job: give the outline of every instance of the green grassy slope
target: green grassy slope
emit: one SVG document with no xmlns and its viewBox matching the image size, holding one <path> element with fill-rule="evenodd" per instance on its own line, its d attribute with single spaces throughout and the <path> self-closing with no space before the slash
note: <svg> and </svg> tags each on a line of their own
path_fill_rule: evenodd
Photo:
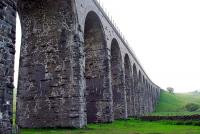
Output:
<svg viewBox="0 0 200 134">
<path fill-rule="evenodd" d="M 199 134 L 200 132 L 200 128 L 199 126 L 185 125 L 176 125 L 172 122 L 161 121 L 159 122 L 149 122 L 131 119 L 130 120 L 118 121 L 113 122 L 115 123 L 109 124 L 91 124 L 86 127 L 88 128 L 82 129 L 23 129 L 21 132 L 21 134 Z"/>
<path fill-rule="evenodd" d="M 185 115 L 190 114 L 200 114 L 200 110 L 199 112 L 187 112 L 186 108 L 185 110 L 185 105 L 189 103 L 193 103 L 200 104 L 200 94 L 191 93 L 177 94 L 173 94 L 163 91 L 162 90 L 160 100 L 156 110 L 156 113 L 153 114 L 157 114 L 166 113 L 173 114 L 174 112 L 175 116 L 177 114 Z"/>
</svg>

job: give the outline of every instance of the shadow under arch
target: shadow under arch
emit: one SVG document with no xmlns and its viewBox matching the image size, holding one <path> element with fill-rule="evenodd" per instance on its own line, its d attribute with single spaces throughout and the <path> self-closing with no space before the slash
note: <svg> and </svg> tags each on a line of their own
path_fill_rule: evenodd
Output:
<svg viewBox="0 0 200 134">
<path fill-rule="evenodd" d="M 133 86 L 132 73 L 132 69 L 130 61 L 128 54 L 126 54 L 124 58 L 124 62 L 125 76 L 125 80 L 126 92 L 127 108 L 127 112 L 129 117 L 132 116 L 133 116 L 133 90 L 132 92 Z"/>
<path fill-rule="evenodd" d="M 143 94 L 144 102 L 143 101 L 144 107 L 144 114 L 146 115 L 147 114 L 149 110 L 147 109 L 149 108 L 148 101 L 149 103 L 148 98 L 148 84 L 146 79 L 144 76 L 144 85 L 143 83 L 144 89 L 142 90 L 144 90 Z"/>
<path fill-rule="evenodd" d="M 138 90 L 138 77 L 136 64 L 134 62 L 133 67 L 133 97 L 134 95 L 133 101 L 133 105 L 134 103 L 133 108 L 133 112 L 134 116 L 137 116 L 138 114 L 138 109 L 139 105 L 138 101 L 139 97 Z"/>
<path fill-rule="evenodd" d="M 109 82 L 109 66 L 108 55 L 106 49 L 106 44 L 104 32 L 102 24 L 100 19 L 96 13 L 92 11 L 90 11 L 87 15 L 85 20 L 84 35 L 84 41 L 85 63 L 85 69 L 86 91 L 86 107 L 87 119 L 88 123 L 103 122 L 108 122 L 112 121 L 112 109 L 111 88 Z"/>
<path fill-rule="evenodd" d="M 142 92 L 143 86 L 142 88 L 143 84 L 143 80 L 141 71 L 139 69 L 138 78 L 138 96 L 139 94 L 138 102 L 139 104 L 138 111 L 139 109 L 138 114 L 139 116 L 142 115 L 142 111 L 143 99 Z"/>
<path fill-rule="evenodd" d="M 124 81 L 122 65 L 122 59 L 121 52 L 119 46 L 119 45 L 116 39 L 113 39 L 111 43 L 111 69 L 112 85 L 113 103 L 113 107 L 114 119 L 123 119 L 127 117 L 126 106 L 126 100 L 124 84 L 125 84 Z"/>
</svg>

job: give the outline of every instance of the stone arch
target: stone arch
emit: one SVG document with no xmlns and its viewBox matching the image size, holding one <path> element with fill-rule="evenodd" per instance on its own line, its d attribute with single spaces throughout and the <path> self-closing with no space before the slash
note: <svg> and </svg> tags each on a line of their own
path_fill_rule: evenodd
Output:
<svg viewBox="0 0 200 134">
<path fill-rule="evenodd" d="M 155 111 L 156 105 L 156 91 L 154 86 L 152 87 L 153 93 L 153 111 Z"/>
<path fill-rule="evenodd" d="M 112 107 L 111 90 L 109 77 L 110 73 L 109 63 L 108 56 L 106 49 L 106 45 L 105 36 L 102 24 L 100 19 L 96 13 L 92 11 L 90 11 L 87 15 L 85 20 L 84 35 L 84 41 L 85 63 L 85 69 L 86 91 L 86 102 L 87 120 L 89 123 L 96 122 L 110 122 L 112 119 L 111 111 Z"/>
<path fill-rule="evenodd" d="M 148 89 L 148 83 L 147 79 L 145 80 L 146 86 Z"/>
<path fill-rule="evenodd" d="M 17 30 L 16 38 L 15 47 L 15 51 L 14 66 L 14 81 L 13 81 L 15 88 L 13 89 L 13 105 L 16 106 L 17 106 L 17 102 L 16 101 L 17 97 L 15 98 L 14 96 L 17 96 L 17 91 L 18 82 L 19 70 L 18 72 L 19 68 L 19 62 L 20 56 L 21 40 L 22 33 L 21 30 L 22 32 L 21 25 L 21 20 L 20 20 L 18 12 L 16 12 L 16 32 Z M 14 106 L 13 111 L 16 111 L 16 107 L 15 108 Z M 16 116 L 15 117 L 16 119 Z"/>
<path fill-rule="evenodd" d="M 144 74 L 142 78 L 144 79 L 142 79 L 144 86 L 146 81 L 145 80 L 145 79 Z"/>
<path fill-rule="evenodd" d="M 139 108 L 138 110 L 139 105 L 139 101 L 137 100 L 139 100 L 138 87 L 138 78 L 136 64 L 133 64 L 133 97 L 134 95 L 133 102 L 133 112 L 134 116 L 137 116 L 138 114 Z"/>
<path fill-rule="evenodd" d="M 145 77 L 144 91 L 144 113 L 147 114 L 149 110 L 148 109 L 149 105 L 148 102 L 149 104 L 148 97 L 148 83 Z"/>
<path fill-rule="evenodd" d="M 151 96 L 152 94 L 151 89 L 151 85 L 150 82 L 148 87 L 149 95 L 149 111 L 150 113 L 152 108 L 150 107 L 152 107 Z"/>
<path fill-rule="evenodd" d="M 124 58 L 124 62 L 125 74 L 125 78 L 126 94 L 127 106 L 127 110 L 128 116 L 133 116 L 133 104 L 132 97 L 133 99 L 132 94 L 133 85 L 132 76 L 132 72 L 130 60 L 128 54 L 126 54 Z"/>
<path fill-rule="evenodd" d="M 138 90 L 139 98 L 139 102 L 138 100 L 139 104 L 139 115 L 142 115 L 143 113 L 143 77 L 141 72 L 139 69 L 139 75 L 138 80 L 139 78 L 138 83 L 138 88 L 139 92 Z"/>
<path fill-rule="evenodd" d="M 145 78 L 143 74 L 142 75 L 141 85 L 140 98 L 140 104 L 141 110 L 140 108 L 141 112 L 142 116 L 145 112 Z"/>
<path fill-rule="evenodd" d="M 147 90 L 148 98 L 147 96 L 148 102 L 148 111 L 150 114 L 151 110 L 151 98 L 150 100 L 151 96 L 150 85 L 148 81 L 147 84 L 148 82 L 147 86 Z"/>
<path fill-rule="evenodd" d="M 149 111 L 152 112 L 152 95 L 151 84 L 149 84 Z"/>
<path fill-rule="evenodd" d="M 111 71 L 112 83 L 113 103 L 113 107 L 114 119 L 119 119 L 126 118 L 126 109 L 125 94 L 124 81 L 123 77 L 122 60 L 121 52 L 119 46 L 119 45 L 116 39 L 113 39 L 111 43 Z"/>
<path fill-rule="evenodd" d="M 151 112 L 155 111 L 154 110 L 153 103 L 153 98 L 154 94 L 153 90 L 153 86 L 151 84 L 150 88 L 151 96 L 150 95 L 151 108 Z"/>
<path fill-rule="evenodd" d="M 139 87 L 139 91 L 140 93 L 142 82 L 142 75 L 140 69 L 138 73 L 138 79 Z"/>
<path fill-rule="evenodd" d="M 139 77 L 138 78 L 141 83 L 142 81 L 142 75 L 140 69 L 138 75 Z"/>
<path fill-rule="evenodd" d="M 138 77 L 137 73 L 137 69 L 136 64 L 133 64 L 133 76 L 134 82 L 136 82 Z"/>
</svg>

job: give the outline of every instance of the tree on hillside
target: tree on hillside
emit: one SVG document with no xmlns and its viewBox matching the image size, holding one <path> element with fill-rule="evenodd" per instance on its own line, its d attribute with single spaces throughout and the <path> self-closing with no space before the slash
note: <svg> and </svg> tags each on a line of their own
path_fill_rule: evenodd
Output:
<svg viewBox="0 0 200 134">
<path fill-rule="evenodd" d="M 168 87 L 167 90 L 169 93 L 174 93 L 174 88 L 170 87 Z"/>
</svg>

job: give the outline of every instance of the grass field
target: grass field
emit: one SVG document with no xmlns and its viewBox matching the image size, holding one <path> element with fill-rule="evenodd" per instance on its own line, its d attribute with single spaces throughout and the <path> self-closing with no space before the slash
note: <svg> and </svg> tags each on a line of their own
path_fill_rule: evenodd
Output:
<svg viewBox="0 0 200 134">
<path fill-rule="evenodd" d="M 200 112 L 199 110 L 195 112 L 189 112 L 185 109 L 185 105 L 189 103 L 193 103 L 200 104 L 200 94 L 191 93 L 179 94 L 173 94 L 166 92 L 162 91 L 161 94 L 160 100 L 155 113 L 151 114 L 154 115 L 162 115 L 166 116 L 180 115 L 189 115 L 200 114 Z"/>
<path fill-rule="evenodd" d="M 79 129 L 69 130 L 71 129 L 66 130 L 62 129 L 58 129 L 54 130 L 55 129 L 51 129 L 29 130 L 31 129 L 27 130 L 26 129 L 22 130 L 21 134 L 200 134 L 200 128 L 199 126 L 185 125 L 174 125 L 175 123 L 171 121 L 172 122 L 167 121 L 151 122 L 142 121 L 133 119 L 129 119 L 131 120 L 117 121 L 113 122 L 115 123 L 109 124 L 92 124 L 87 126 L 87 128 L 83 129 Z"/>
</svg>

